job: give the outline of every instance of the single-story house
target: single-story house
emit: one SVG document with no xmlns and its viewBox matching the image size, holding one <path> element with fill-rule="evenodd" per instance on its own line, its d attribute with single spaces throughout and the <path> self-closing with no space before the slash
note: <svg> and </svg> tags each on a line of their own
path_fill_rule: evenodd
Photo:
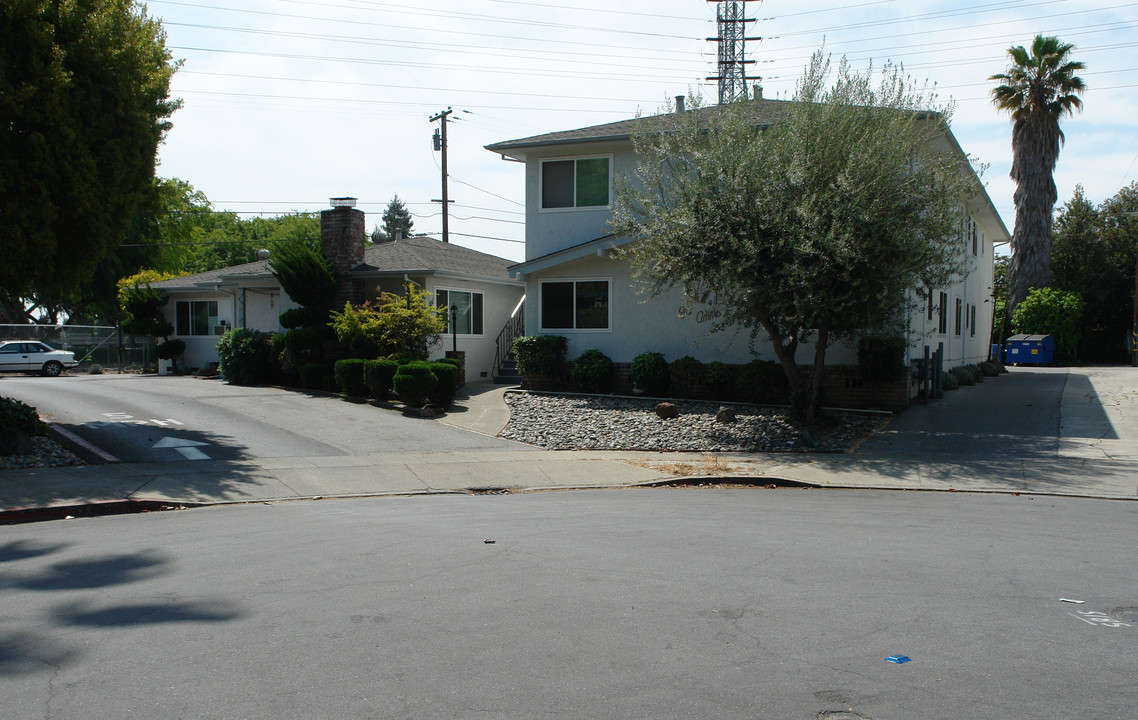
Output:
<svg viewBox="0 0 1138 720">
<path fill-rule="evenodd" d="M 467 382 L 488 381 L 493 375 L 500 332 L 523 311 L 524 282 L 510 277 L 508 270 L 513 261 L 423 236 L 401 237 L 367 246 L 363 212 L 346 205 L 321 212 L 322 250 L 342 276 L 339 306 L 348 301 L 356 303 L 378 297 L 380 292 L 400 294 L 408 281 L 427 294 L 429 301 L 457 309 L 453 325 L 431 350 L 432 360 L 455 348 L 465 353 Z M 152 287 L 165 293 L 169 300 L 163 315 L 175 325 L 175 337 L 186 341 L 185 365 L 195 368 L 217 361 L 216 341 L 230 327 L 244 327 L 270 332 L 283 332 L 278 315 L 297 306 L 283 291 L 269 267 L 268 258 L 250 263 L 153 283 Z"/>
<path fill-rule="evenodd" d="M 485 148 L 507 159 L 526 163 L 526 206 L 525 261 L 510 268 L 512 276 L 525 282 L 527 297 L 525 325 L 530 334 L 554 334 L 568 337 L 570 359 L 596 347 L 617 363 L 627 363 L 643 351 L 661 352 L 669 361 L 688 355 L 705 362 L 743 363 L 753 359 L 749 331 L 708 333 L 714 309 L 685 307 L 679 289 L 655 298 L 645 294 L 633 281 L 628 261 L 614 256 L 612 250 L 634 240 L 611 234 L 612 179 L 619 174 L 632 174 L 636 164 L 631 137 L 638 124 L 652 121 L 652 116 L 495 143 Z M 992 292 L 994 247 L 1010 240 L 1009 233 L 978 179 L 977 192 L 968 208 L 968 218 L 961 230 L 961 252 L 967 256 L 968 271 L 948 287 L 932 289 L 932 299 L 909 317 L 908 336 L 912 358 L 922 357 L 924 345 L 934 350 L 943 342 L 945 367 L 986 360 L 993 313 Z M 787 101 L 755 99 L 757 117 L 775 120 L 786 108 Z M 856 349 L 837 344 L 827 354 L 828 365 L 856 364 Z M 964 154 L 950 133 L 945 140 L 966 164 Z M 763 359 L 775 360 L 772 349 L 755 344 Z M 800 358 L 809 358 L 812 351 L 808 344 L 800 349 Z M 714 112 L 714 107 L 689 112 Z"/>
</svg>

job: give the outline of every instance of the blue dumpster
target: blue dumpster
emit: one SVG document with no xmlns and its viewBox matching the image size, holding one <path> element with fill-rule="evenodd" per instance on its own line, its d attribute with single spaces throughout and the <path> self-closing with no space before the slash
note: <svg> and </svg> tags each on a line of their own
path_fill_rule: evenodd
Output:
<svg viewBox="0 0 1138 720">
<path fill-rule="evenodd" d="M 1009 337 L 1006 341 L 1005 362 L 1015 364 L 1034 364 L 1039 365 L 1052 364 L 1055 348 L 1054 335 L 1032 335 L 1022 334 Z"/>
</svg>

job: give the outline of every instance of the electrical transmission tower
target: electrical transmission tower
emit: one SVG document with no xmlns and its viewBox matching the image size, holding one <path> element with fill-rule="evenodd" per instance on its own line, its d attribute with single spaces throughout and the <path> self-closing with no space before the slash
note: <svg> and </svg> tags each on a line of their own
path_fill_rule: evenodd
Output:
<svg viewBox="0 0 1138 720">
<path fill-rule="evenodd" d="M 746 37 L 746 28 L 748 23 L 754 23 L 755 19 L 746 17 L 746 3 L 762 0 L 730 0 L 716 3 L 717 7 L 718 37 L 707 39 L 718 43 L 717 75 L 706 79 L 718 81 L 718 103 L 723 104 L 748 98 L 748 80 L 761 80 L 761 76 L 747 76 L 745 67 L 756 62 L 746 59 L 746 41 L 759 41 L 762 37 Z"/>
</svg>

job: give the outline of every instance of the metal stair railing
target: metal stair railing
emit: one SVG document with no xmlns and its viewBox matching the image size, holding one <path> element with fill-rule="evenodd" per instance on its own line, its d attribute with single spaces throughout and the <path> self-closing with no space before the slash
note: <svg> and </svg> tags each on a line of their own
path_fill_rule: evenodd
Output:
<svg viewBox="0 0 1138 720">
<path fill-rule="evenodd" d="M 524 311 L 525 301 L 524 295 L 515 308 L 507 322 L 496 339 L 496 352 L 493 367 L 495 372 L 502 367 L 504 363 L 510 360 L 513 355 L 512 349 L 515 338 L 525 336 L 525 315 Z"/>
</svg>

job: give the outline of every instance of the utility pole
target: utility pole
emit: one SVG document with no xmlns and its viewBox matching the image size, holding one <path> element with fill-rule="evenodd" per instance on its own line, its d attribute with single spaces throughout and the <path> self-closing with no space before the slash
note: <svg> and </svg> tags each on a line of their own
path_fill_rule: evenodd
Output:
<svg viewBox="0 0 1138 720">
<path fill-rule="evenodd" d="M 432 200 L 432 202 L 440 202 L 442 206 L 442 239 L 443 243 L 449 243 L 449 207 L 450 201 L 448 195 L 447 134 L 448 117 L 454 112 L 449 106 L 447 109 L 430 118 L 429 122 L 440 122 L 440 127 L 433 136 L 434 150 L 441 153 L 442 196 L 440 200 Z"/>
<path fill-rule="evenodd" d="M 717 9 L 718 37 L 706 39 L 718 43 L 717 75 L 705 79 L 718 81 L 718 100 L 721 105 L 748 98 L 747 80 L 762 80 L 761 76 L 747 76 L 745 66 L 755 64 L 755 60 L 746 60 L 745 41 L 760 41 L 762 37 L 746 37 L 746 28 L 748 23 L 756 22 L 755 18 L 746 18 L 746 2 L 751 2 L 756 0 L 729 0 L 716 3 Z"/>
</svg>

